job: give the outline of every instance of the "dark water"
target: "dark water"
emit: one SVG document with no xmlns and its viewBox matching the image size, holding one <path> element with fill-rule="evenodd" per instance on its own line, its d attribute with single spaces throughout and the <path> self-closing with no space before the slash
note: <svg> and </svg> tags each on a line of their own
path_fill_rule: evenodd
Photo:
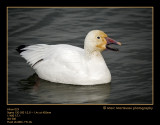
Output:
<svg viewBox="0 0 160 125">
<path fill-rule="evenodd" d="M 152 104 L 152 8 L 9 8 L 8 11 L 8 103 L 11 104 L 50 104 L 87 104 L 85 103 L 94 104 Z M 68 85 L 48 82 L 37 77 L 37 76 L 32 69 L 20 55 L 16 52 L 15 48 L 21 44 L 25 44 L 29 45 L 41 43 L 48 44 L 59 44 L 63 43 L 83 47 L 83 42 L 86 35 L 90 30 L 95 30 L 96 28 L 107 33 L 109 37 L 121 42 L 125 45 L 119 46 L 120 52 L 106 51 L 102 53 L 111 72 L 112 76 L 112 82 L 109 84 L 90 86 L 82 86 Z"/>
</svg>

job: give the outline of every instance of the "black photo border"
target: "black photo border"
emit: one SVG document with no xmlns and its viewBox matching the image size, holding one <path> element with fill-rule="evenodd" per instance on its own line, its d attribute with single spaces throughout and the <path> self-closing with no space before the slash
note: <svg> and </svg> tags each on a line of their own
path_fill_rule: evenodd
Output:
<svg viewBox="0 0 160 125">
<path fill-rule="evenodd" d="M 74 0 L 66 1 L 61 1 L 41 0 L 0 0 L 0 48 L 0 55 L 1 53 L 0 60 L 1 81 L 0 90 L 0 119 L 0 124 L 3 123 L 7 123 L 7 111 L 10 107 L 11 109 L 15 108 L 19 108 L 19 110 L 28 111 L 49 111 L 53 113 L 50 115 L 42 115 L 44 116 L 32 115 L 33 116 L 25 115 L 23 116 L 19 119 L 32 120 L 34 124 L 35 123 L 42 123 L 42 124 L 47 122 L 54 123 L 54 120 L 65 117 L 65 118 L 76 117 L 74 116 L 81 113 L 83 114 L 80 118 L 80 119 L 84 118 L 88 116 L 88 112 L 94 119 L 97 115 L 101 116 L 102 115 L 107 116 L 110 114 L 118 114 L 123 112 L 132 113 L 137 113 L 142 112 L 151 114 L 156 113 L 160 111 L 160 86 L 159 84 L 160 70 L 159 66 L 160 62 L 158 58 L 160 57 L 159 55 L 160 51 L 159 46 L 160 40 L 159 36 L 160 32 L 160 23 L 159 25 L 160 20 L 159 18 L 160 12 L 159 7 L 160 9 L 160 3 L 155 0 L 138 0 L 122 1 L 118 0 L 106 1 L 80 1 L 72 1 Z M 35 105 L 11 105 L 7 104 L 7 83 L 7 68 L 6 70 L 7 64 L 7 52 L 6 50 L 7 46 L 6 42 L 8 38 L 7 37 L 7 31 L 6 27 L 7 23 L 7 15 L 6 17 L 7 9 L 5 8 L 13 6 L 22 7 L 78 7 L 114 7 L 121 7 L 119 6 L 128 7 L 153 7 L 154 12 L 154 16 L 153 18 L 154 24 L 153 31 L 154 33 L 152 38 L 154 42 L 153 43 L 153 52 L 154 54 L 152 58 L 153 58 L 153 80 L 154 84 L 153 89 L 154 89 L 152 105 L 119 105 L 117 106 L 122 107 L 122 110 L 111 110 L 111 109 L 116 107 L 116 105 Z M 127 106 L 133 108 L 138 106 L 140 110 L 123 110 Z M 145 107 L 149 107 L 148 106 L 152 108 L 152 110 L 145 110 Z M 142 108 L 139 107 L 144 107 L 144 111 Z M 109 110 L 106 108 L 110 108 Z"/>
</svg>

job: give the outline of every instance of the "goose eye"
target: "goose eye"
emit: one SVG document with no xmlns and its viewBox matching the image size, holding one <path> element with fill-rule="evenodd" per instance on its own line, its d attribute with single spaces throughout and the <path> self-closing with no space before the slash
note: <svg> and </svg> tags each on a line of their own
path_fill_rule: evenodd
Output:
<svg viewBox="0 0 160 125">
<path fill-rule="evenodd" d="M 100 39 L 99 35 L 97 38 L 98 39 Z"/>
</svg>

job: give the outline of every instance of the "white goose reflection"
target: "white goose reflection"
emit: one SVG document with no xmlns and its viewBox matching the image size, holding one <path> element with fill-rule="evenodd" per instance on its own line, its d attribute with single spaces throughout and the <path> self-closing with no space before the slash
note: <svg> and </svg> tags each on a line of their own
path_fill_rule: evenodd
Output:
<svg viewBox="0 0 160 125">
<path fill-rule="evenodd" d="M 56 83 L 52 83 L 41 79 L 35 74 L 33 74 L 33 75 L 26 79 L 27 80 L 22 80 L 18 83 L 20 83 L 20 89 L 27 91 L 31 96 L 32 98 L 31 100 L 35 102 L 37 103 L 35 104 L 106 104 L 108 98 L 110 93 L 110 87 L 111 83 L 98 85 L 83 86 L 77 85 L 73 85 Z"/>
</svg>

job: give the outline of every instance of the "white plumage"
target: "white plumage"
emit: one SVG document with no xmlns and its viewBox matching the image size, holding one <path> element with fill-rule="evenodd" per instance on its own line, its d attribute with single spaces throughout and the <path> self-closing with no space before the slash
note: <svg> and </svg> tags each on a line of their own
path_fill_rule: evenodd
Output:
<svg viewBox="0 0 160 125">
<path fill-rule="evenodd" d="M 41 78 L 48 81 L 67 84 L 84 85 L 89 85 L 100 84 L 109 83 L 111 80 L 111 75 L 109 70 L 100 52 L 106 49 L 106 45 L 110 42 L 105 38 L 109 37 L 103 32 L 99 30 L 94 30 L 90 32 L 89 32 L 85 39 L 85 42 L 84 49 L 75 46 L 64 44 L 53 45 L 39 44 L 29 46 L 22 48 L 21 49 L 20 55 L 27 60 L 27 61 L 32 67 L 38 75 Z M 116 44 L 120 45 L 120 43 L 116 41 Z"/>
</svg>

